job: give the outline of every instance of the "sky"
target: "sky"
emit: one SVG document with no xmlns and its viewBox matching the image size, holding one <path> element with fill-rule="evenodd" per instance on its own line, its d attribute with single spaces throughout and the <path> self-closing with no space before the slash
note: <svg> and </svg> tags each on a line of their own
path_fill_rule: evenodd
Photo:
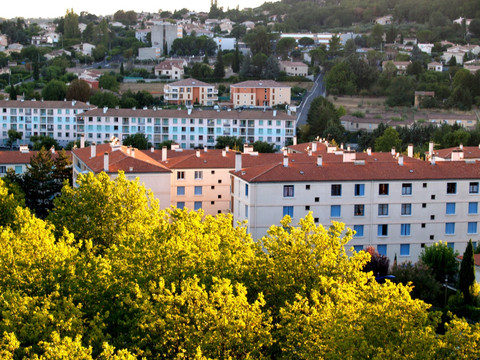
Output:
<svg viewBox="0 0 480 360">
<path fill-rule="evenodd" d="M 145 0 L 136 2 L 129 0 L 48 0 L 44 1 L 34 0 L 6 1 L 0 8 L 0 17 L 8 19 L 16 17 L 31 18 L 54 18 L 64 16 L 67 9 L 73 8 L 74 12 L 78 14 L 83 10 L 96 15 L 109 15 L 113 14 L 118 10 L 128 11 L 128 10 L 152 12 L 158 12 L 159 9 L 170 11 L 178 10 L 185 8 L 194 11 L 208 11 L 210 7 L 210 0 L 189 0 L 161 1 Z M 264 0 L 218 0 L 218 6 L 225 8 L 236 8 L 239 4 L 241 9 L 248 7 L 258 7 L 266 1 Z"/>
</svg>

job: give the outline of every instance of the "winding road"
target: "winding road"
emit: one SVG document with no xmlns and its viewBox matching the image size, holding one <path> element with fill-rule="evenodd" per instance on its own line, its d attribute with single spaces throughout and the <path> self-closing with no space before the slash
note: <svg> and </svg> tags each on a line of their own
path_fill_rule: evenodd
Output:
<svg viewBox="0 0 480 360">
<path fill-rule="evenodd" d="M 318 74 L 314 81 L 314 85 L 311 90 L 307 92 L 301 103 L 297 109 L 297 115 L 296 126 L 306 125 L 307 115 L 312 101 L 315 97 L 322 96 L 326 96 L 326 90 L 323 78 L 323 74 Z"/>
</svg>

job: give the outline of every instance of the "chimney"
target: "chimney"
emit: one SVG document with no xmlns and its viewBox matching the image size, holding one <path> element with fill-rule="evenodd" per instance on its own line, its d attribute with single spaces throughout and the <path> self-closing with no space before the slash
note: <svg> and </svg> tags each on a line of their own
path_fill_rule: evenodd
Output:
<svg viewBox="0 0 480 360">
<path fill-rule="evenodd" d="M 152 146 L 150 150 L 151 150 L 151 153 L 154 153 L 154 147 Z"/>
<path fill-rule="evenodd" d="M 51 153 L 54 154 L 55 154 L 55 146 L 52 146 L 50 149 Z"/>
<path fill-rule="evenodd" d="M 131 155 L 134 159 L 135 157 L 135 148 L 132 147 L 131 151 Z"/>
<path fill-rule="evenodd" d="M 355 161 L 356 157 L 356 155 L 355 151 L 350 151 L 348 150 L 343 152 L 343 162 L 351 162 Z"/>
<path fill-rule="evenodd" d="M 277 110 L 273 110 L 273 117 L 276 117 L 277 113 Z"/>
<path fill-rule="evenodd" d="M 288 152 L 286 147 L 284 147 L 283 150 L 283 154 L 284 156 L 288 156 Z"/>
<path fill-rule="evenodd" d="M 430 162 L 431 160 L 431 165 L 435 165 L 435 158 L 436 157 L 432 156 Z"/>
<path fill-rule="evenodd" d="M 94 142 L 92 142 L 91 147 L 91 158 L 97 157 L 96 156 L 96 143 Z"/>
<path fill-rule="evenodd" d="M 105 152 L 104 155 L 104 172 L 109 172 L 109 156 L 108 152 Z"/>
<path fill-rule="evenodd" d="M 317 150 L 317 143 L 318 142 L 314 141 L 312 143 L 312 152 L 316 152 Z"/>
<path fill-rule="evenodd" d="M 200 150 L 196 150 L 196 157 L 199 158 L 200 158 Z"/>
<path fill-rule="evenodd" d="M 312 150 L 310 149 L 308 149 L 308 156 L 312 156 Z"/>
<path fill-rule="evenodd" d="M 345 144 L 341 143 L 340 148 L 341 149 L 343 150 L 344 149 L 344 145 Z"/>
<path fill-rule="evenodd" d="M 85 146 L 85 137 L 83 134 L 80 138 L 80 148 L 84 148 Z"/>
<path fill-rule="evenodd" d="M 166 161 L 167 159 L 167 148 L 168 147 L 164 146 L 162 148 L 162 161 Z"/>
<path fill-rule="evenodd" d="M 404 162 L 403 154 L 402 156 L 401 154 L 398 158 L 398 164 L 399 166 L 403 166 Z"/>
<path fill-rule="evenodd" d="M 412 158 L 413 157 L 413 153 L 414 149 L 413 144 L 409 144 L 407 150 L 407 156 Z"/>
<path fill-rule="evenodd" d="M 226 157 L 226 150 L 222 150 L 222 157 Z"/>
<path fill-rule="evenodd" d="M 396 152 L 395 147 L 392 147 L 391 151 L 391 155 L 394 156 L 395 156 Z"/>
<path fill-rule="evenodd" d="M 228 144 L 225 148 L 225 150 L 228 154 L 229 150 L 229 148 Z"/>
<path fill-rule="evenodd" d="M 460 144 L 459 146 L 460 150 L 464 151 L 463 150 L 463 144 Z"/>
<path fill-rule="evenodd" d="M 204 146 L 204 151 L 205 153 L 208 152 L 208 147 L 206 146 Z"/>
<path fill-rule="evenodd" d="M 370 146 L 368 149 L 367 147 L 367 155 L 370 156 L 372 155 L 372 150 Z"/>
<path fill-rule="evenodd" d="M 429 143 L 429 156 L 431 157 L 433 156 L 434 144 L 431 140 Z"/>
<path fill-rule="evenodd" d="M 323 159 L 322 155 L 318 155 L 317 158 L 317 166 L 322 167 L 323 165 Z"/>
<path fill-rule="evenodd" d="M 453 149 L 451 155 L 451 160 L 454 161 L 458 161 L 463 159 L 464 158 L 464 154 L 462 150 L 460 149 Z"/>
<path fill-rule="evenodd" d="M 288 156 L 284 155 L 283 160 L 283 165 L 284 167 L 288 167 Z"/>
<path fill-rule="evenodd" d="M 103 107 L 103 111 L 104 115 L 108 110 L 108 107 L 104 106 L 106 107 Z"/>
<path fill-rule="evenodd" d="M 127 149 L 127 155 L 130 156 L 131 154 L 131 146 L 128 146 Z"/>
<path fill-rule="evenodd" d="M 242 153 L 240 152 L 236 152 L 235 157 L 235 171 L 237 172 L 241 170 L 242 168 Z"/>
<path fill-rule="evenodd" d="M 297 145 L 297 136 L 294 136 L 293 139 L 293 145 Z"/>
</svg>

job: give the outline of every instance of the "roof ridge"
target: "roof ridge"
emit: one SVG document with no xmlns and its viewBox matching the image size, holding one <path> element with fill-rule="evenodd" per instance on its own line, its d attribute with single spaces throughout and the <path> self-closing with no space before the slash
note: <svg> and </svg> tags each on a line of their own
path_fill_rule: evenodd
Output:
<svg viewBox="0 0 480 360">
<path fill-rule="evenodd" d="M 262 176 L 268 172 L 273 170 L 275 168 L 280 165 L 282 165 L 282 163 L 279 163 L 275 164 L 264 171 L 258 174 L 249 181 L 252 182 L 257 178 L 261 176 Z"/>
</svg>

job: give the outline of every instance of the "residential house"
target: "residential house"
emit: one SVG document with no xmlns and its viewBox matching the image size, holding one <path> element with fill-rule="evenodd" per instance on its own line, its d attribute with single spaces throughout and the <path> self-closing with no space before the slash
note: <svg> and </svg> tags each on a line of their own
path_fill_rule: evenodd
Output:
<svg viewBox="0 0 480 360">
<path fill-rule="evenodd" d="M 235 108 L 240 107 L 272 107 L 276 105 L 290 104 L 291 92 L 291 87 L 282 84 L 272 80 L 250 80 L 230 85 L 230 98 L 232 103 Z"/>
<path fill-rule="evenodd" d="M 434 46 L 434 44 L 428 43 L 418 43 L 417 45 L 420 50 L 425 53 L 430 54 L 431 54 L 432 50 Z"/>
<path fill-rule="evenodd" d="M 138 29 L 135 31 L 135 35 L 136 39 L 144 43 L 148 43 L 147 37 L 150 32 L 151 34 L 151 29 Z"/>
<path fill-rule="evenodd" d="M 8 45 L 8 39 L 6 35 L 4 34 L 0 34 L 0 46 L 5 47 L 9 46 Z"/>
<path fill-rule="evenodd" d="M 214 37 L 213 39 L 217 45 L 218 46 L 218 50 L 235 50 L 236 40 L 235 38 L 228 38 L 218 37 Z"/>
<path fill-rule="evenodd" d="M 394 113 L 380 113 L 378 114 L 368 113 L 363 117 L 358 117 L 351 115 L 345 115 L 340 118 L 340 122 L 344 128 L 348 131 L 355 131 L 364 130 L 368 132 L 371 132 L 378 128 L 379 124 L 384 124 L 388 126 L 397 127 L 395 126 L 407 127 L 411 127 L 414 122 L 413 118 L 409 117 L 405 118 L 402 114 Z"/>
<path fill-rule="evenodd" d="M 440 240 L 447 242 L 449 246 L 462 254 L 469 238 L 478 241 L 478 204 L 480 200 L 478 173 L 478 165 L 465 162 L 428 162 L 395 153 L 356 153 L 352 150 L 338 150 L 317 155 L 310 153 L 285 154 L 267 165 L 246 167 L 239 163 L 232 172 L 232 211 L 234 222 L 248 220 L 247 227 L 253 238 L 261 238 L 272 224 L 279 224 L 284 216 L 289 215 L 294 226 L 310 212 L 316 224 L 328 227 L 332 221 L 341 222 L 356 232 L 350 244 L 357 252 L 372 245 L 380 254 L 403 261 L 416 261 L 423 248 Z"/>
<path fill-rule="evenodd" d="M 396 67 L 397 71 L 397 74 L 405 74 L 408 66 L 409 65 L 411 64 L 411 61 L 383 61 L 382 64 L 382 71 L 385 71 L 387 64 L 391 63 L 392 64 Z"/>
<path fill-rule="evenodd" d="M 281 61 L 279 62 L 280 68 L 280 70 L 285 72 L 288 76 L 304 76 L 304 77 L 308 76 L 308 65 L 302 62 L 286 61 Z"/>
<path fill-rule="evenodd" d="M 480 146 L 464 146 L 461 144 L 460 146 L 456 147 L 434 150 L 433 143 L 430 142 L 429 151 L 426 155 L 426 159 L 431 160 L 433 157 L 435 161 L 471 161 L 480 162 Z"/>
<path fill-rule="evenodd" d="M 378 24 L 383 25 L 387 25 L 392 23 L 393 17 L 392 15 L 385 15 L 387 16 L 380 17 L 375 19 L 375 23 Z"/>
<path fill-rule="evenodd" d="M 183 78 L 184 72 L 184 68 L 188 65 L 186 60 L 182 59 L 167 59 L 156 65 L 154 71 L 156 76 L 173 80 L 178 80 Z"/>
<path fill-rule="evenodd" d="M 91 56 L 92 54 L 93 49 L 97 48 L 96 47 L 96 46 L 89 43 L 83 43 L 75 45 L 73 47 L 75 51 L 80 52 L 84 55 L 86 55 Z"/>
<path fill-rule="evenodd" d="M 427 67 L 428 71 L 432 71 L 443 72 L 443 64 L 439 62 L 431 62 L 427 64 Z"/>
<path fill-rule="evenodd" d="M 207 106 L 213 106 L 218 100 L 218 90 L 214 87 L 216 86 L 190 78 L 164 85 L 164 100 L 170 104 L 183 104 L 189 106 L 196 104 Z"/>
</svg>

